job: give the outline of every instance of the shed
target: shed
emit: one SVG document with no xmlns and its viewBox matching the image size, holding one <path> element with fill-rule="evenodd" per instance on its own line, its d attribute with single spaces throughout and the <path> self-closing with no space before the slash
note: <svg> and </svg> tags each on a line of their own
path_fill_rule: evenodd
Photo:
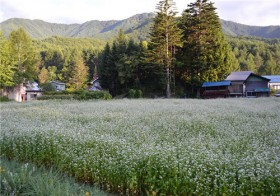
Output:
<svg viewBox="0 0 280 196">
<path fill-rule="evenodd" d="M 231 82 L 229 81 L 221 81 L 217 82 L 204 82 L 202 86 L 202 87 L 204 90 L 202 94 L 203 98 L 224 98 L 229 97 L 230 94 L 228 88 L 231 84 Z"/>
<path fill-rule="evenodd" d="M 65 85 L 66 87 L 65 83 L 60 82 L 56 81 L 51 81 L 50 84 L 54 87 L 56 91 L 64 91 L 65 89 Z"/>
<path fill-rule="evenodd" d="M 270 88 L 276 90 L 280 90 L 280 75 L 264 75 L 266 76 L 262 76 L 268 79 L 270 79 L 269 83 L 268 84 Z"/>
<path fill-rule="evenodd" d="M 88 90 L 91 91 L 101 91 L 102 89 L 101 84 L 100 86 L 100 81 L 98 76 L 94 76 L 92 81 L 88 83 Z"/>
<path fill-rule="evenodd" d="M 42 88 L 39 88 L 38 83 L 34 82 L 32 83 L 28 82 L 26 85 L 26 99 L 27 101 L 36 100 L 38 97 L 42 96 L 42 92 L 44 92 L 40 89 Z"/>
<path fill-rule="evenodd" d="M 268 82 L 271 80 L 253 73 L 252 71 L 241 71 L 239 72 L 232 72 L 226 79 L 226 81 L 231 81 L 231 86 L 229 86 L 230 96 L 235 96 L 256 97 L 264 97 L 262 96 L 268 97 L 270 91 L 268 86 Z"/>
</svg>

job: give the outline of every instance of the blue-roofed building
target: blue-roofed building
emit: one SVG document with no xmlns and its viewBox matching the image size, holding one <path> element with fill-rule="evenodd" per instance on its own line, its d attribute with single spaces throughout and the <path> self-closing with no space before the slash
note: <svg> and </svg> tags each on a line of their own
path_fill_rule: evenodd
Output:
<svg viewBox="0 0 280 196">
<path fill-rule="evenodd" d="M 242 71 L 238 72 L 232 72 L 224 81 L 214 82 L 204 82 L 202 86 L 203 92 L 202 94 L 204 98 L 208 98 L 229 97 L 268 97 L 270 92 L 269 86 L 268 85 L 271 80 L 270 78 L 261 76 L 255 74 L 251 71 Z M 272 81 L 279 82 L 279 83 L 271 83 L 272 85 L 274 84 L 275 86 L 279 84 L 279 89 L 280 89 L 280 76 L 277 77 L 273 77 Z"/>
<path fill-rule="evenodd" d="M 225 98 L 230 96 L 228 88 L 231 84 L 231 82 L 229 81 L 219 81 L 217 82 L 204 82 L 202 86 L 203 90 L 202 96 L 204 97 L 202 98 Z"/>
<path fill-rule="evenodd" d="M 268 79 L 270 79 L 269 83 L 268 84 L 271 89 L 280 90 L 280 75 L 264 75 L 266 76 L 262 76 Z"/>
</svg>

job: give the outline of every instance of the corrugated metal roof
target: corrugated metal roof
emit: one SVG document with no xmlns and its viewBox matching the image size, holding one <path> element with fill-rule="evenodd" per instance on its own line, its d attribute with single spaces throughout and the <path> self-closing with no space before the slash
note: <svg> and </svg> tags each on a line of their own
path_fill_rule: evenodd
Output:
<svg viewBox="0 0 280 196">
<path fill-rule="evenodd" d="M 269 83 L 280 83 L 280 75 L 264 75 L 266 76 L 262 76 L 268 79 L 270 79 Z"/>
<path fill-rule="evenodd" d="M 250 71 L 242 71 L 240 72 L 233 72 L 224 80 L 231 81 L 244 81 L 254 72 Z"/>
<path fill-rule="evenodd" d="M 204 82 L 202 86 L 203 87 L 210 87 L 225 86 L 230 86 L 231 84 L 231 82 L 229 81 L 221 81 L 217 82 Z"/>
</svg>

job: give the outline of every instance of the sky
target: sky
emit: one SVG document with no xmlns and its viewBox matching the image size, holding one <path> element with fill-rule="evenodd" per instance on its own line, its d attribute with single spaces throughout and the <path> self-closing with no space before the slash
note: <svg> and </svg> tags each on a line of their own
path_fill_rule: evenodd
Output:
<svg viewBox="0 0 280 196">
<path fill-rule="evenodd" d="M 47 22 L 72 24 L 75 23 L 83 23 L 92 20 L 98 20 L 102 21 L 107 20 L 120 20 L 125 19 L 137 14 L 156 11 L 156 6 L 159 0 L 0 0 L 0 23 L 10 18 L 40 19 Z M 280 0 L 212 0 L 218 14 L 221 19 L 237 22 L 243 24 L 257 26 L 280 25 Z M 195 0 L 173 0 L 176 4 L 178 13 L 181 14 L 183 10 L 185 10 L 190 3 L 195 2 Z"/>
</svg>

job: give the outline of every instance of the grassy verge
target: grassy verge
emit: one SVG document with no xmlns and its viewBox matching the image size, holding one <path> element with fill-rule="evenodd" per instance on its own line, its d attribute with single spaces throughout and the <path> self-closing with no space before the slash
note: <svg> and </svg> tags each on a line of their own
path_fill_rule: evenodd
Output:
<svg viewBox="0 0 280 196">
<path fill-rule="evenodd" d="M 97 195 L 104 196 L 109 194 L 100 191 L 96 188 L 84 184 L 76 183 L 74 179 L 67 176 L 52 168 L 38 167 L 33 164 L 24 163 L 20 163 L 15 161 L 10 161 L 5 158 L 1 157 L 0 161 L 0 194 L 4 196 L 7 195 L 42 195 L 40 196 L 47 195 L 59 196 L 64 195 L 87 195 L 85 196 L 93 195 Z"/>
</svg>

